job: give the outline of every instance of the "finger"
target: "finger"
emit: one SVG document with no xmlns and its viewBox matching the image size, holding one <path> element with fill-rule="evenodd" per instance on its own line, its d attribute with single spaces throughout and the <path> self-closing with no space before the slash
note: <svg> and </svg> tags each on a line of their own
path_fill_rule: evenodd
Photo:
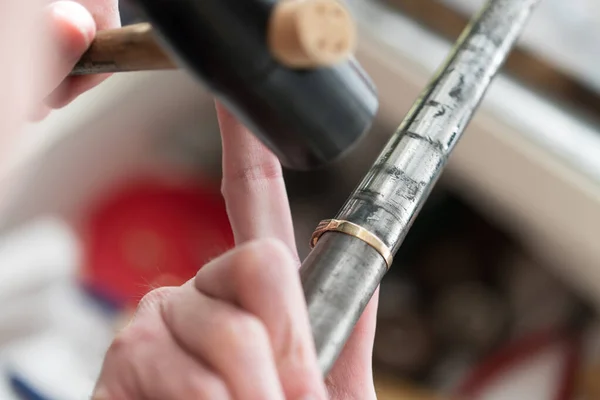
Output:
<svg viewBox="0 0 600 400">
<path fill-rule="evenodd" d="M 100 74 L 93 76 L 78 76 L 70 77 L 63 81 L 60 86 L 53 91 L 45 100 L 44 102 L 46 106 L 52 109 L 59 109 L 68 105 L 76 98 L 82 94 L 98 85 L 108 78 L 111 74 Z"/>
<path fill-rule="evenodd" d="M 307 313 L 305 301 L 295 261 L 286 245 L 276 239 L 262 239 L 241 246 L 203 267 L 198 273 L 194 281 L 195 288 L 211 297 L 239 305 L 243 309 L 258 317 L 264 324 L 269 336 L 286 398 L 298 399 L 310 396 L 314 398 L 325 398 L 325 389 L 321 372 L 318 364 Z"/>
<path fill-rule="evenodd" d="M 98 30 L 103 30 L 120 27 L 120 21 L 119 8 L 117 0 L 78 0 L 76 1 L 86 8 L 94 17 Z"/>
<path fill-rule="evenodd" d="M 217 104 L 217 110 L 221 131 L 223 146 L 223 177 L 222 190 L 237 244 L 255 239 L 269 237 L 277 238 L 284 242 L 297 258 L 292 220 L 281 166 L 277 158 L 221 105 Z"/>
<path fill-rule="evenodd" d="M 372 358 L 374 339 L 375 337 L 379 289 L 368 304 L 338 358 L 327 377 L 326 382 L 329 398 L 338 399 L 355 398 L 357 393 L 360 393 L 362 398 L 376 398 L 375 389 L 373 383 Z"/>
<path fill-rule="evenodd" d="M 32 122 L 37 122 L 41 121 L 47 117 L 50 114 L 51 110 L 48 106 L 41 104 L 31 115 L 30 113 L 29 120 Z"/>
<path fill-rule="evenodd" d="M 199 359 L 205 362 L 223 378 L 235 400 L 254 399 L 283 400 L 284 396 L 279 381 L 267 332 L 259 319 L 229 304 L 209 297 L 199 292 L 191 285 L 184 285 L 181 291 L 168 299 L 163 308 L 163 317 L 176 341 L 189 352 Z"/>
<path fill-rule="evenodd" d="M 53 91 L 69 74 L 75 64 L 90 45 L 96 33 L 96 25 L 93 17 L 85 7 L 73 1 L 57 1 L 47 6 L 46 11 L 49 30 L 49 48 L 56 50 L 50 52 L 48 63 L 50 69 L 48 85 L 44 90 L 45 95 Z"/>
<path fill-rule="evenodd" d="M 116 1 L 108 1 L 82 0 L 78 2 L 61 0 L 48 6 L 50 11 L 50 20 L 51 28 L 54 33 L 53 38 L 59 45 L 59 50 L 55 53 L 60 60 L 57 64 L 57 71 L 53 73 L 53 79 L 49 81 L 54 85 L 44 92 L 46 106 L 52 109 L 59 109 L 65 107 L 81 94 L 95 87 L 108 78 L 111 74 L 104 74 L 74 77 L 68 77 L 74 65 L 89 46 L 95 35 L 96 29 L 101 30 L 120 27 L 119 13 Z M 81 38 L 78 32 L 86 32 L 85 46 Z M 93 29 L 91 29 L 90 21 L 93 25 Z M 58 16 L 55 10 L 59 9 Z"/>
<path fill-rule="evenodd" d="M 160 308 L 162 303 L 168 296 L 181 288 L 168 288 L 152 292 L 144 298 L 130 325 L 119 334 L 108 351 L 94 395 L 93 400 L 139 399 L 156 400 L 172 399 L 177 400 L 200 399 L 204 400 L 221 399 L 228 400 L 230 396 L 225 384 L 218 376 L 205 365 L 186 354 L 173 339 L 162 319 Z"/>
</svg>

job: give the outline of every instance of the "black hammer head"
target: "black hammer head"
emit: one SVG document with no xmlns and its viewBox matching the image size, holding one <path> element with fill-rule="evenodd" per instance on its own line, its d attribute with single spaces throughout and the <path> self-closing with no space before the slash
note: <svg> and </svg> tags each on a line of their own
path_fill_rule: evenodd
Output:
<svg viewBox="0 0 600 400">
<path fill-rule="evenodd" d="M 357 61 L 350 57 L 326 66 L 303 65 L 289 66 L 272 52 L 272 15 L 282 2 L 269 0 L 130 0 L 151 23 L 158 33 L 162 42 L 173 58 L 194 73 L 237 118 L 241 121 L 266 145 L 277 155 L 284 166 L 296 170 L 314 169 L 337 159 L 356 143 L 370 128 L 378 109 L 378 98 L 374 86 Z M 323 49 L 329 44 L 311 34 L 319 25 L 305 27 L 315 44 L 314 55 L 319 48 Z M 277 41 L 288 45 L 297 45 L 293 39 Z M 315 12 L 326 13 L 328 9 L 316 5 Z M 289 3 L 297 0 L 282 0 Z M 327 0 L 318 0 L 327 5 Z"/>
</svg>

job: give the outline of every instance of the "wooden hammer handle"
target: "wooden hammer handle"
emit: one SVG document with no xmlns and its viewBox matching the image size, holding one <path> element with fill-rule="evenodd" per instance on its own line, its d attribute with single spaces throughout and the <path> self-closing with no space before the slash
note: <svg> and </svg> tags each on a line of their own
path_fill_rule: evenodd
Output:
<svg viewBox="0 0 600 400">
<path fill-rule="evenodd" d="M 281 64 L 291 68 L 315 68 L 331 66 L 348 58 L 354 50 L 356 39 L 356 26 L 348 10 L 337 0 L 287 0 L 278 2 L 272 13 L 267 34 L 268 45 L 272 54 Z M 157 42 L 151 24 L 143 23 L 122 28 L 97 32 L 96 38 L 89 49 L 83 56 L 69 75 L 82 75 L 133 71 L 173 69 L 178 68 Z"/>
<path fill-rule="evenodd" d="M 142 23 L 111 30 L 100 31 L 88 50 L 82 57 L 71 72 L 70 76 L 81 75 L 135 71 L 160 70 L 173 69 L 178 68 L 157 42 L 150 24 Z"/>
</svg>

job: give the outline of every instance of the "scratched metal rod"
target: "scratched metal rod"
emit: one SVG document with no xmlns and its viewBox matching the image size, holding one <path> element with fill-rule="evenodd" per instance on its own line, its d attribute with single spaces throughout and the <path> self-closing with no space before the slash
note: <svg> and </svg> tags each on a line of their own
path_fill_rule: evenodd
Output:
<svg viewBox="0 0 600 400">
<path fill-rule="evenodd" d="M 492 0 L 487 3 L 466 28 L 446 61 L 421 95 L 362 182 L 350 197 L 335 219 L 349 221 L 359 225 L 376 235 L 395 254 L 445 166 L 449 156 L 478 107 L 488 87 L 513 47 L 538 0 Z M 308 307 L 310 320 L 321 369 L 326 376 L 339 355 L 346 341 L 387 270 L 383 257 L 374 248 L 354 236 L 337 232 L 327 232 L 320 239 L 303 264 L 300 272 Z"/>
</svg>

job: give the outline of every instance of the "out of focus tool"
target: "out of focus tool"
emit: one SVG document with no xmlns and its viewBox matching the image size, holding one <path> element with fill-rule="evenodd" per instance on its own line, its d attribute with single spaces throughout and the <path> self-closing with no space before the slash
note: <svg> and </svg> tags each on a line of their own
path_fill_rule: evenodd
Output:
<svg viewBox="0 0 600 400">
<path fill-rule="evenodd" d="M 448 58 L 417 101 L 363 180 L 333 220 L 324 221 L 317 227 L 311 244 L 315 247 L 301 266 L 301 275 L 320 364 L 323 371 L 327 372 L 333 365 L 357 321 L 391 264 L 390 260 L 398 249 L 446 164 L 451 153 L 477 108 L 492 80 L 509 54 L 538 0 L 491 0 L 478 13 L 462 34 Z"/>
<path fill-rule="evenodd" d="M 182 66 L 192 73 L 258 137 L 277 155 L 285 167 L 302 170 L 320 167 L 340 157 L 369 130 L 378 109 L 378 100 L 375 88 L 353 55 L 356 43 L 356 27 L 351 15 L 339 0 L 130 0 L 150 24 L 134 25 L 115 30 L 100 32 L 88 51 L 73 70 L 71 75 L 77 75 L 177 68 Z"/>
</svg>

